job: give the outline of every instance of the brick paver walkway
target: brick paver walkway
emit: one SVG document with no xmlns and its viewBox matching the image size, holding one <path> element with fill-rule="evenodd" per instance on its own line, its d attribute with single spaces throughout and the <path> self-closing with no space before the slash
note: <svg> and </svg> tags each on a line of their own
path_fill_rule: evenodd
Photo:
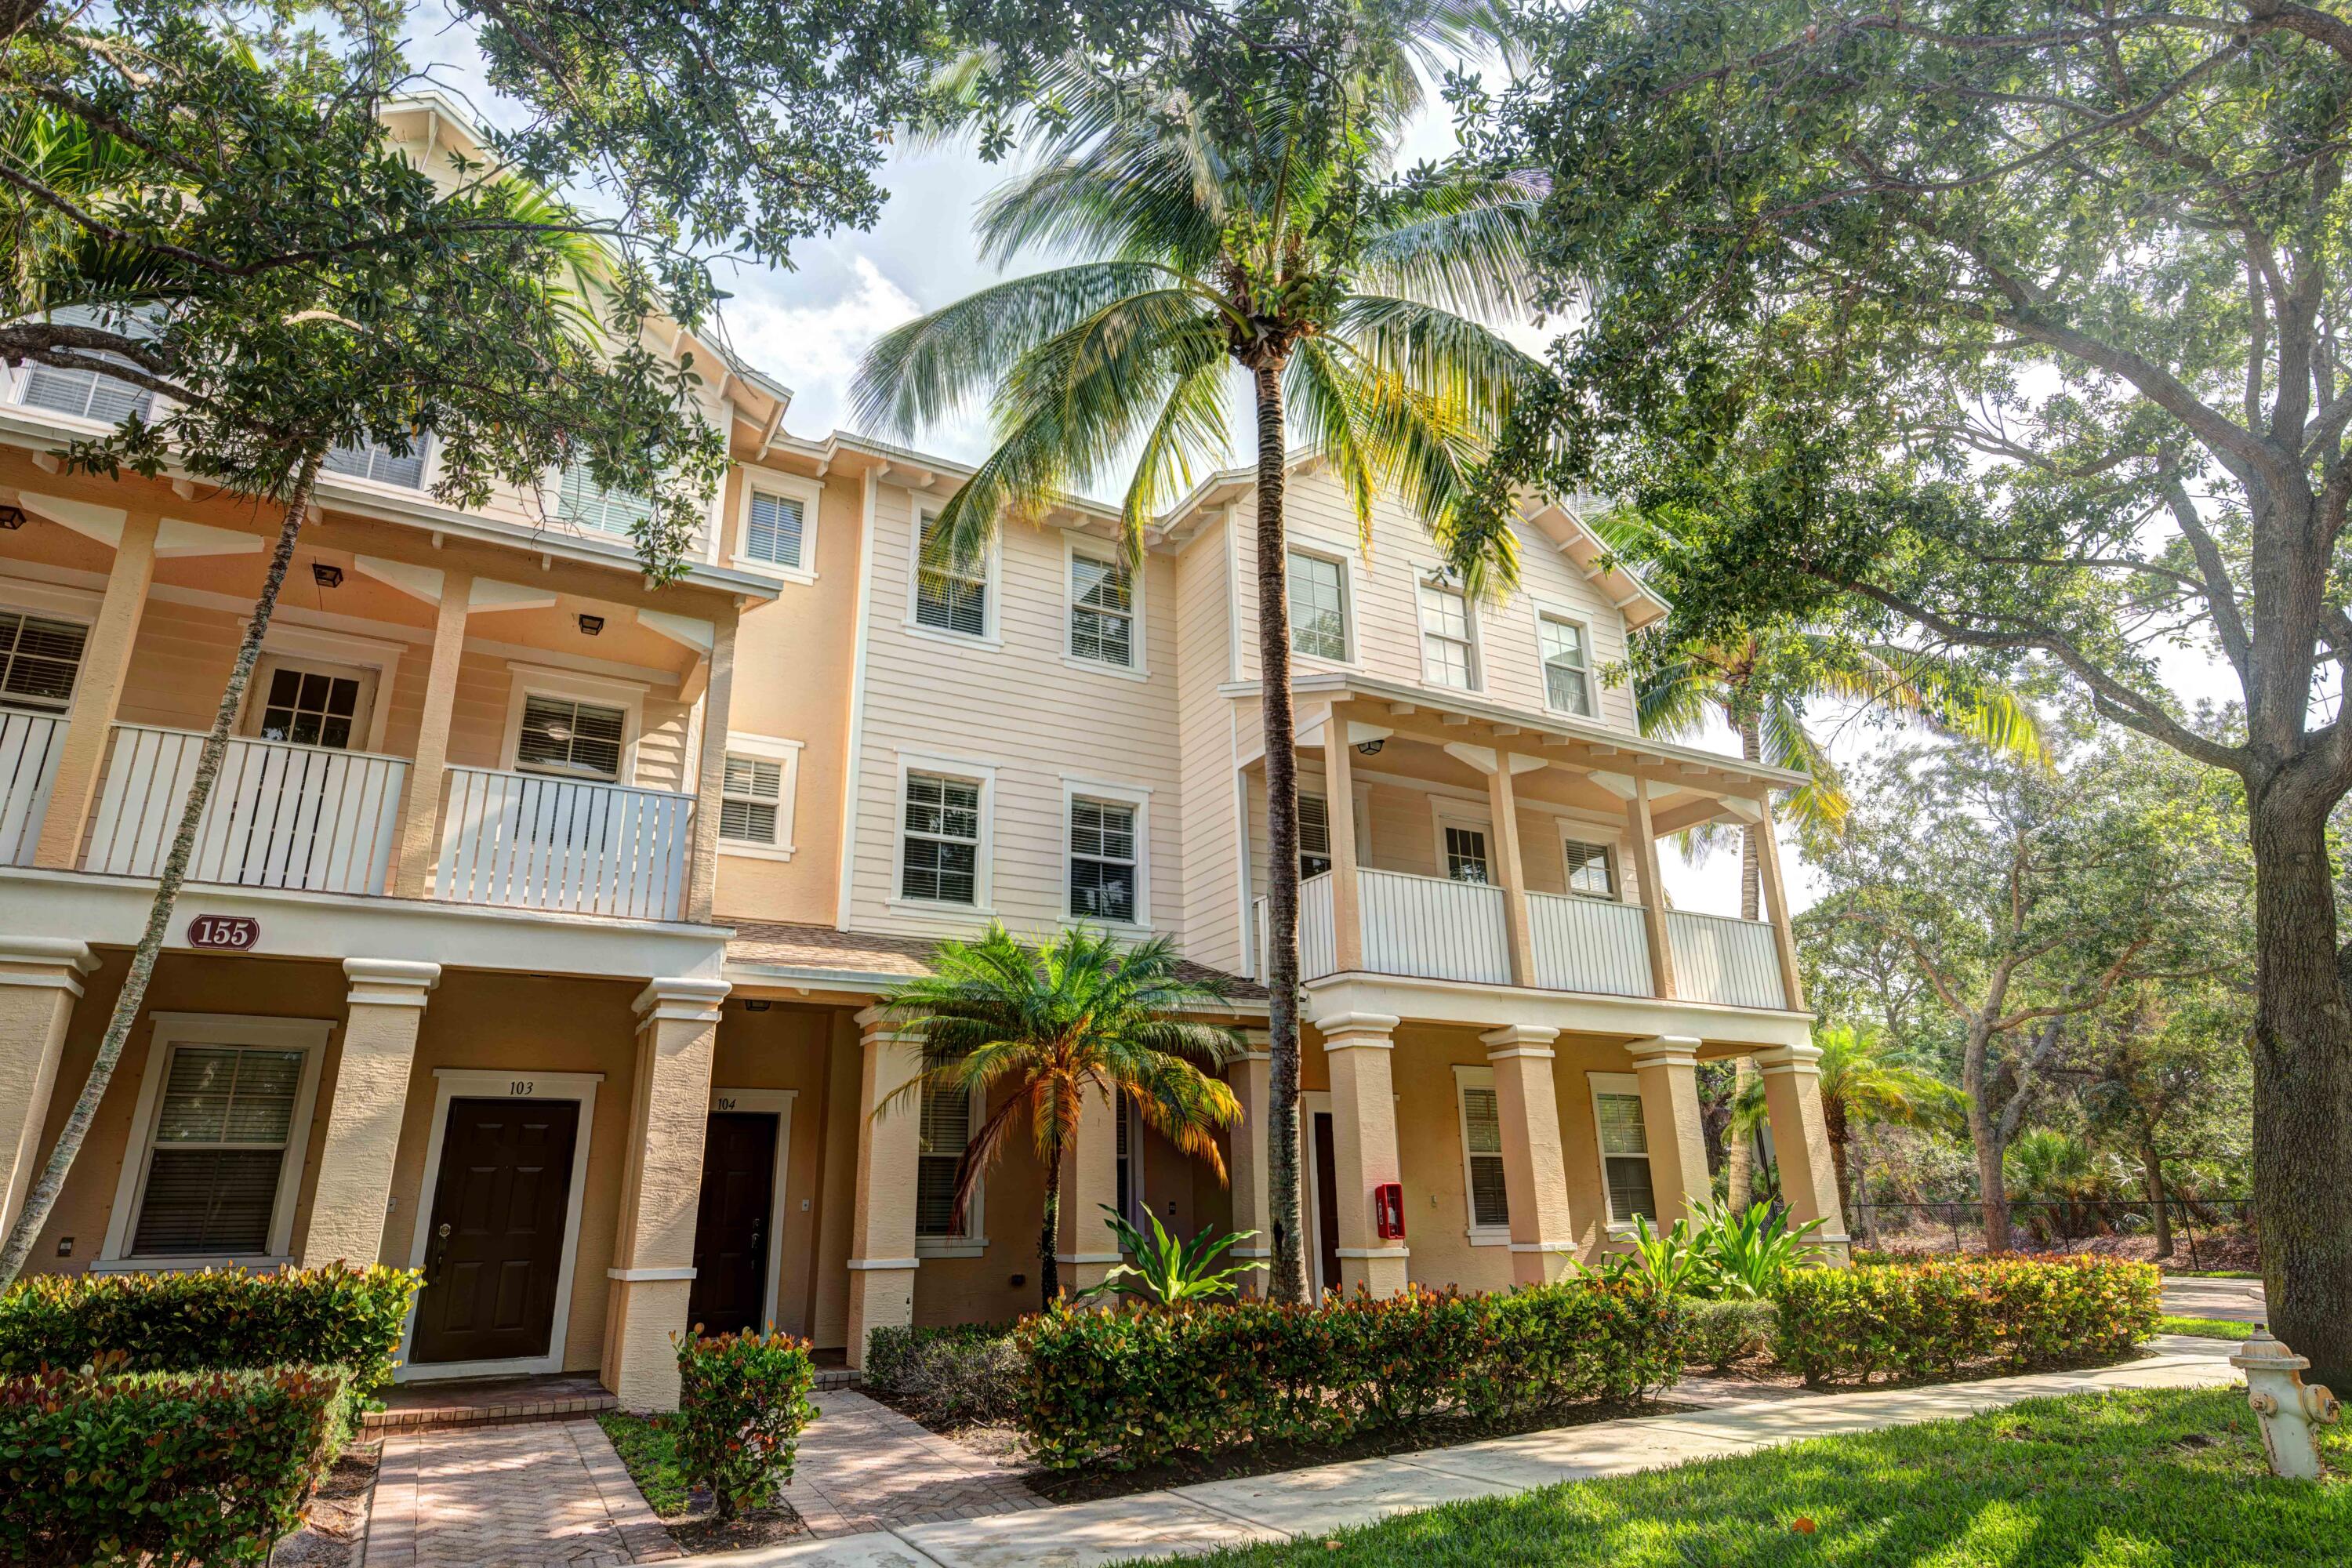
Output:
<svg viewBox="0 0 2352 1568">
<path fill-rule="evenodd" d="M 386 1437 L 362 1563 L 370 1568 L 598 1568 L 677 1559 L 683 1555 L 652 1512 L 601 1428 L 593 1421 L 574 1420 Z"/>
<path fill-rule="evenodd" d="M 785 1496 L 817 1536 L 840 1536 L 906 1524 L 974 1519 L 1045 1506 L 1017 1479 L 1016 1468 L 936 1435 L 898 1413 L 857 1392 L 835 1389 L 812 1395 L 821 1415 L 803 1434 Z"/>
</svg>

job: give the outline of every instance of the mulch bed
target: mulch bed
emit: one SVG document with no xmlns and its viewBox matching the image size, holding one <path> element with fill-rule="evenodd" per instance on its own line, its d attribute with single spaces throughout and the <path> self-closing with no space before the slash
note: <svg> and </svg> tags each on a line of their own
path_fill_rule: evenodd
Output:
<svg viewBox="0 0 2352 1568">
<path fill-rule="evenodd" d="M 304 1526 L 280 1540 L 270 1556 L 271 1568 L 352 1568 L 359 1563 L 368 1523 L 382 1446 L 380 1438 L 353 1443 L 341 1456 L 310 1500 Z"/>
<path fill-rule="evenodd" d="M 708 1492 L 694 1492 L 687 1513 L 662 1518 L 662 1524 L 678 1546 L 692 1556 L 749 1549 L 782 1542 L 807 1534 L 800 1517 L 789 1503 L 747 1511 L 730 1522 L 718 1521 Z"/>
</svg>

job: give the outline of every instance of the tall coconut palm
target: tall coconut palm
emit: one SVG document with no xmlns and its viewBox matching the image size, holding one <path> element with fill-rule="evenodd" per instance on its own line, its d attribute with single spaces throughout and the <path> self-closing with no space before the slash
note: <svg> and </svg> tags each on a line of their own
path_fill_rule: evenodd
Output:
<svg viewBox="0 0 2352 1568">
<path fill-rule="evenodd" d="M 1077 1138 L 1083 1109 L 1091 1096 L 1133 1104 L 1146 1126 L 1225 1177 L 1214 1131 L 1237 1121 L 1239 1103 L 1217 1074 L 1243 1047 L 1239 1030 L 1186 1016 L 1226 1005 L 1226 986 L 1184 968 L 1167 937 L 1127 948 L 1108 933 L 1075 927 L 1033 951 L 993 922 L 976 942 L 942 942 L 934 954 L 934 973 L 897 987 L 881 1000 L 902 1029 L 919 1037 L 923 1070 L 877 1106 L 876 1117 L 903 1112 L 934 1089 L 1001 1100 L 970 1139 L 958 1167 L 953 1202 L 961 1214 L 975 1185 L 1024 1124 L 1045 1184 L 1038 1247 L 1043 1301 L 1050 1307 L 1059 1291 L 1056 1257 L 1063 1159 Z"/>
<path fill-rule="evenodd" d="M 1244 379 L 1255 438 L 1255 541 L 1267 800 L 1270 1106 L 1265 1136 L 1276 1299 L 1298 1300 L 1305 1286 L 1297 1170 L 1297 833 L 1284 496 L 1293 436 L 1320 452 L 1347 489 L 1367 539 L 1375 496 L 1394 493 L 1415 510 L 1471 588 L 1496 593 L 1517 578 L 1508 531 L 1463 523 L 1475 470 L 1537 365 L 1477 320 L 1523 314 L 1528 304 L 1525 247 L 1532 192 L 1514 183 L 1445 172 L 1385 183 L 1405 122 L 1421 100 L 1408 41 L 1371 49 L 1314 102 L 1243 84 L 1206 113 L 1182 94 L 1150 94 L 1075 61 L 1050 85 L 1056 113 L 1037 127 L 1038 163 L 987 198 L 977 222 L 983 257 L 1001 265 L 1039 248 L 1088 258 L 995 285 L 888 333 L 868 352 L 853 395 L 862 422 L 905 437 L 989 395 L 995 447 L 942 510 L 932 547 L 944 558 L 971 558 L 1007 516 L 1035 519 L 1074 491 L 1118 479 L 1126 551 L 1137 559 L 1146 523 L 1234 449 L 1228 415 Z"/>
<path fill-rule="evenodd" d="M 1853 1216 L 1853 1141 L 1863 1129 L 1874 1125 L 1923 1126 L 1945 1121 L 1962 1112 L 1966 1102 L 1958 1089 L 1895 1055 L 1878 1026 L 1867 1024 L 1825 1026 L 1814 1037 L 1822 1053 L 1818 1064 L 1820 1100 L 1843 1214 Z M 1735 1101 L 1732 1126 L 1744 1144 L 1766 1116 L 1766 1093 L 1760 1079 L 1750 1079 Z"/>
</svg>

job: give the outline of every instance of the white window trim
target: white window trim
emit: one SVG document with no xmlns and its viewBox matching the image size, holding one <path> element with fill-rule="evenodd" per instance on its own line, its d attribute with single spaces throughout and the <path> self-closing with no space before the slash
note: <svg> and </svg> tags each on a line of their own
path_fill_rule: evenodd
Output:
<svg viewBox="0 0 2352 1568">
<path fill-rule="evenodd" d="M 780 1277 L 782 1262 L 793 1109 L 798 1090 L 788 1089 L 712 1088 L 709 1110 L 776 1114 L 777 1118 L 771 1221 L 762 1308 L 762 1322 L 769 1332 L 775 1331 L 779 1305 Z"/>
<path fill-rule="evenodd" d="M 906 555 L 906 599 L 903 627 L 910 636 L 940 642 L 950 647 L 1002 649 L 1001 622 L 1003 577 L 1001 538 L 992 538 L 982 558 L 987 589 L 982 633 L 975 637 L 926 625 L 919 620 L 918 604 L 921 564 L 921 538 L 925 521 L 936 517 L 940 508 L 910 507 Z"/>
<path fill-rule="evenodd" d="M 1119 548 L 1116 542 L 1106 542 L 1080 531 L 1063 531 L 1062 588 L 1063 592 L 1062 662 L 1072 669 L 1134 680 L 1149 680 L 1145 593 L 1149 557 L 1129 576 L 1131 664 L 1123 666 L 1076 655 L 1070 651 L 1070 633 L 1077 608 L 1072 581 L 1075 560 L 1081 556 L 1113 566 L 1118 563 Z"/>
<path fill-rule="evenodd" d="M 500 765 L 504 771 L 583 784 L 609 783 L 625 787 L 635 787 L 638 746 L 643 730 L 643 709 L 648 688 L 645 684 L 565 669 L 509 660 L 510 690 Z M 517 765 L 525 702 L 534 694 L 620 708 L 625 712 L 618 775 L 609 782 L 558 773 L 530 773 Z"/>
<path fill-rule="evenodd" d="M 1443 796 L 1429 796 L 1433 832 L 1433 876 L 1439 880 L 1449 880 L 1445 836 L 1448 826 L 1477 831 L 1485 837 L 1490 886 L 1505 886 L 1500 878 L 1504 868 L 1498 862 L 1496 838 L 1490 811 L 1471 808 L 1464 803 Z"/>
<path fill-rule="evenodd" d="M 352 744 L 340 750 L 343 755 L 382 755 L 379 739 L 383 729 L 385 689 L 378 668 L 313 657 L 303 653 L 264 649 L 257 658 L 246 687 L 234 733 L 240 739 L 260 740 L 256 731 L 268 706 L 267 691 L 276 673 L 282 669 L 357 680 L 359 687 L 358 707 L 366 713 L 366 730 L 353 735 Z M 314 743 L 305 749 L 332 751 L 339 749 Z M 268 742 L 263 743 L 304 745 L 295 742 Z"/>
<path fill-rule="evenodd" d="M 986 1179 L 984 1175 L 976 1179 L 968 1198 L 964 1220 L 964 1234 L 959 1237 L 916 1237 L 917 1258 L 969 1258 L 985 1256 L 990 1243 L 986 1232 Z M 988 1110 L 982 1090 L 975 1087 L 971 1092 L 971 1108 L 968 1126 L 976 1133 Z M 916 1109 L 919 1117 L 919 1103 Z"/>
<path fill-rule="evenodd" d="M 1603 1144 L 1599 1100 L 1603 1095 L 1631 1095 L 1638 1100 L 1641 1095 L 1638 1075 L 1591 1072 L 1588 1077 L 1595 1138 L 1596 1169 L 1600 1182 L 1605 1229 L 1613 1238 L 1634 1235 L 1633 1221 L 1616 1219 L 1610 1209 L 1607 1166 L 1609 1156 Z M 1654 1155 L 1646 1154 L 1641 1157 L 1650 1161 L 1654 1198 L 1656 1191 Z M 1654 1229 L 1656 1216 L 1652 1216 Z"/>
<path fill-rule="evenodd" d="M 993 843 L 993 811 L 997 766 L 935 754 L 904 751 L 898 755 L 898 777 L 894 812 L 889 826 L 891 850 L 888 870 L 890 893 L 885 906 L 892 910 L 985 917 L 994 917 L 992 864 Z M 975 895 L 971 905 L 904 897 L 905 825 L 909 776 L 918 773 L 979 784 L 979 838 L 975 855 Z"/>
<path fill-rule="evenodd" d="M 1358 607 L 1360 597 L 1357 577 L 1357 561 L 1349 554 L 1309 543 L 1291 540 L 1286 547 L 1283 581 L 1286 613 L 1288 609 L 1288 556 L 1297 553 L 1334 564 L 1339 568 L 1341 594 L 1342 637 L 1347 657 L 1338 660 L 1297 650 L 1293 629 L 1292 660 L 1308 667 L 1329 669 L 1354 669 L 1361 664 L 1362 647 L 1358 626 Z"/>
<path fill-rule="evenodd" d="M 1465 1237 L 1472 1247 L 1509 1245 L 1511 1230 L 1507 1222 L 1501 1226 L 1481 1226 L 1476 1221 L 1465 1091 L 1471 1089 L 1494 1089 L 1496 1077 L 1491 1066 L 1457 1065 L 1454 1067 L 1457 1130 L 1463 1169 Z"/>
<path fill-rule="evenodd" d="M 1450 581 L 1441 564 L 1415 565 L 1412 577 L 1412 615 L 1420 658 L 1422 684 L 1434 690 L 1478 694 L 1486 689 L 1486 657 L 1483 644 L 1482 621 L 1478 607 L 1466 590 Z M 1457 687 L 1433 678 L 1430 658 L 1431 633 L 1423 626 L 1420 596 L 1424 588 L 1434 588 L 1458 595 L 1462 602 L 1467 641 L 1470 682 L 1467 687 Z"/>
<path fill-rule="evenodd" d="M 1562 846 L 1562 889 L 1564 896 L 1581 898 L 1598 902 L 1627 902 L 1625 879 L 1618 842 L 1597 828 L 1588 829 L 1572 821 L 1562 819 L 1557 821 Z M 1606 895 L 1580 890 L 1569 885 L 1570 869 L 1566 859 L 1566 848 L 1569 845 L 1602 849 L 1606 858 L 1612 890 Z"/>
<path fill-rule="evenodd" d="M 47 619 L 70 622 L 85 628 L 82 661 L 76 666 L 75 690 L 79 695 L 81 671 L 89 654 L 88 634 L 94 630 L 103 596 L 100 592 L 16 578 L 0 576 L 0 609 Z M 63 724 L 70 718 L 74 703 L 70 698 L 63 707 L 51 709 L 22 699 L 0 699 L 0 707 L 14 707 L 16 711 L 46 715 Z"/>
<path fill-rule="evenodd" d="M 392 496 L 413 498 L 429 495 L 437 479 L 440 453 L 440 444 L 431 430 L 418 431 L 415 444 L 420 462 L 420 479 L 416 486 L 403 485 L 372 477 L 320 468 L 320 479 L 361 486 L 363 490 Z M 364 451 L 377 448 L 378 443 L 362 442 L 359 449 Z"/>
<path fill-rule="evenodd" d="M 819 481 L 771 470 L 744 468 L 745 481 L 731 525 L 730 561 L 739 569 L 801 584 L 815 584 L 819 575 L 815 566 L 820 507 L 824 487 Z M 801 564 L 792 568 L 747 555 L 748 531 L 754 492 L 764 492 L 775 498 L 800 502 L 803 509 Z"/>
<path fill-rule="evenodd" d="M 1153 929 L 1150 843 L 1151 791 L 1150 787 L 1104 782 L 1064 774 L 1060 867 L 1063 921 L 1065 924 L 1090 923 L 1124 934 L 1149 932 Z M 1069 885 L 1072 855 L 1070 847 L 1073 804 L 1081 800 L 1131 807 L 1135 813 L 1136 857 L 1136 920 L 1129 922 L 1105 921 L 1096 917 L 1082 917 L 1070 908 Z"/>
<path fill-rule="evenodd" d="M 92 1271 L 150 1271 L 238 1264 L 257 1268 L 292 1262 L 292 1233 L 325 1048 L 334 1027 L 334 1020 L 159 1012 L 151 1015 L 151 1037 L 127 1147 L 103 1243 Z M 170 1051 L 179 1045 L 217 1045 L 303 1051 L 304 1059 L 273 1206 L 266 1252 L 258 1258 L 208 1255 L 128 1257 L 154 1149 L 153 1139 Z"/>
<path fill-rule="evenodd" d="M 729 731 L 725 752 L 780 762 L 783 773 L 777 806 L 777 842 L 772 846 L 719 837 L 719 851 L 721 855 L 789 862 L 796 853 L 794 831 L 796 793 L 803 742 L 796 740 Z M 722 757 L 722 798 L 724 762 Z"/>
<path fill-rule="evenodd" d="M 1597 646 L 1591 615 L 1548 601 L 1535 600 L 1531 601 L 1532 625 L 1536 641 L 1537 672 L 1545 710 L 1594 722 L 1601 722 L 1601 696 L 1598 668 Z M 1543 627 L 1547 619 L 1578 627 L 1583 638 L 1587 659 L 1585 677 L 1593 711 L 1588 716 L 1576 714 L 1573 710 L 1559 707 L 1551 702 Z"/>
<path fill-rule="evenodd" d="M 436 1068 L 436 1090 L 421 1186 L 415 1207 L 409 1268 L 422 1271 L 426 1259 L 438 1174 L 450 1104 L 457 1098 L 572 1100 L 580 1105 L 548 1352 L 541 1356 L 415 1364 L 410 1354 L 416 1309 L 413 1301 L 403 1330 L 394 1382 L 441 1380 L 524 1373 L 551 1373 L 562 1370 L 571 1312 L 597 1090 L 603 1073 L 539 1072 L 525 1068 L 468 1069 Z M 516 1085 L 529 1085 L 527 1092 L 517 1094 Z"/>
<path fill-rule="evenodd" d="M 365 744 L 352 749 L 384 755 L 391 695 L 394 691 L 404 647 L 399 643 L 336 630 L 292 624 L 274 618 L 262 645 L 264 656 L 286 656 L 296 661 L 317 659 L 372 671 L 376 678 Z M 246 695 L 248 712 L 261 684 L 257 678 L 248 683 Z M 240 714 L 238 733 L 242 733 L 247 714 Z"/>
</svg>

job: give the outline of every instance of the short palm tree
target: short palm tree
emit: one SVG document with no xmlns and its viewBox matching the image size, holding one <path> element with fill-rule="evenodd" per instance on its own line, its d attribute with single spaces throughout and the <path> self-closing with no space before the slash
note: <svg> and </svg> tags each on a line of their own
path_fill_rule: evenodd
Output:
<svg viewBox="0 0 2352 1568">
<path fill-rule="evenodd" d="M 1185 970 L 1167 937 L 1127 948 L 1108 934 L 1079 926 L 1033 950 L 994 922 L 977 942 L 943 941 L 934 955 L 934 973 L 898 987 L 881 999 L 900 1027 L 919 1037 L 923 1070 L 877 1107 L 876 1117 L 900 1111 L 931 1089 L 979 1094 L 995 1105 L 969 1141 L 958 1170 L 954 1201 L 960 1213 L 976 1184 L 1024 1123 L 1045 1184 L 1038 1247 L 1043 1300 L 1050 1307 L 1059 1291 L 1056 1258 L 1063 1160 L 1076 1140 L 1083 1108 L 1091 1095 L 1133 1103 L 1146 1126 L 1224 1176 L 1226 1170 L 1213 1132 L 1237 1121 L 1240 1108 L 1230 1089 L 1214 1075 L 1242 1048 L 1239 1031 L 1187 1016 L 1226 1005 L 1226 986 Z"/>
<path fill-rule="evenodd" d="M 1923 1126 L 1943 1121 L 1961 1112 L 1966 1100 L 1957 1089 L 1895 1055 L 1877 1025 L 1830 1025 L 1816 1031 L 1814 1038 L 1822 1054 L 1818 1063 L 1819 1091 L 1842 1213 L 1853 1215 L 1852 1142 L 1857 1133 L 1871 1125 Z M 1751 1078 L 1736 1099 L 1731 1127 L 1744 1143 L 1766 1116 L 1766 1093 L 1760 1078 Z"/>
<path fill-rule="evenodd" d="M 1145 525 L 1234 450 L 1228 415 L 1244 376 L 1256 441 L 1255 553 L 1267 797 L 1270 1106 L 1267 1151 L 1276 1299 L 1297 1300 L 1305 1289 L 1297 1162 L 1297 825 L 1284 496 L 1293 430 L 1331 464 L 1368 535 L 1374 498 L 1394 493 L 1418 512 L 1469 588 L 1494 593 L 1517 578 L 1509 530 L 1469 521 L 1475 469 L 1538 365 L 1475 319 L 1525 315 L 1532 298 L 1525 246 L 1537 193 L 1516 183 L 1452 171 L 1385 179 L 1420 92 L 1408 37 L 1325 77 L 1327 94 L 1307 103 L 1259 84 L 1240 84 L 1209 113 L 1181 94 L 1150 93 L 1074 59 L 1047 86 L 1057 112 L 1034 127 L 1039 163 L 987 198 L 977 223 L 983 258 L 1002 265 L 1037 247 L 1088 258 L 995 285 L 883 336 L 861 364 L 853 398 L 861 423 L 905 437 L 990 395 L 996 447 L 942 510 L 931 547 L 942 560 L 974 557 L 1006 516 L 1036 520 L 1073 492 L 1124 474 L 1120 514 L 1129 562 L 1139 558 Z M 1171 10 L 1171 34 L 1198 25 Z"/>
</svg>

